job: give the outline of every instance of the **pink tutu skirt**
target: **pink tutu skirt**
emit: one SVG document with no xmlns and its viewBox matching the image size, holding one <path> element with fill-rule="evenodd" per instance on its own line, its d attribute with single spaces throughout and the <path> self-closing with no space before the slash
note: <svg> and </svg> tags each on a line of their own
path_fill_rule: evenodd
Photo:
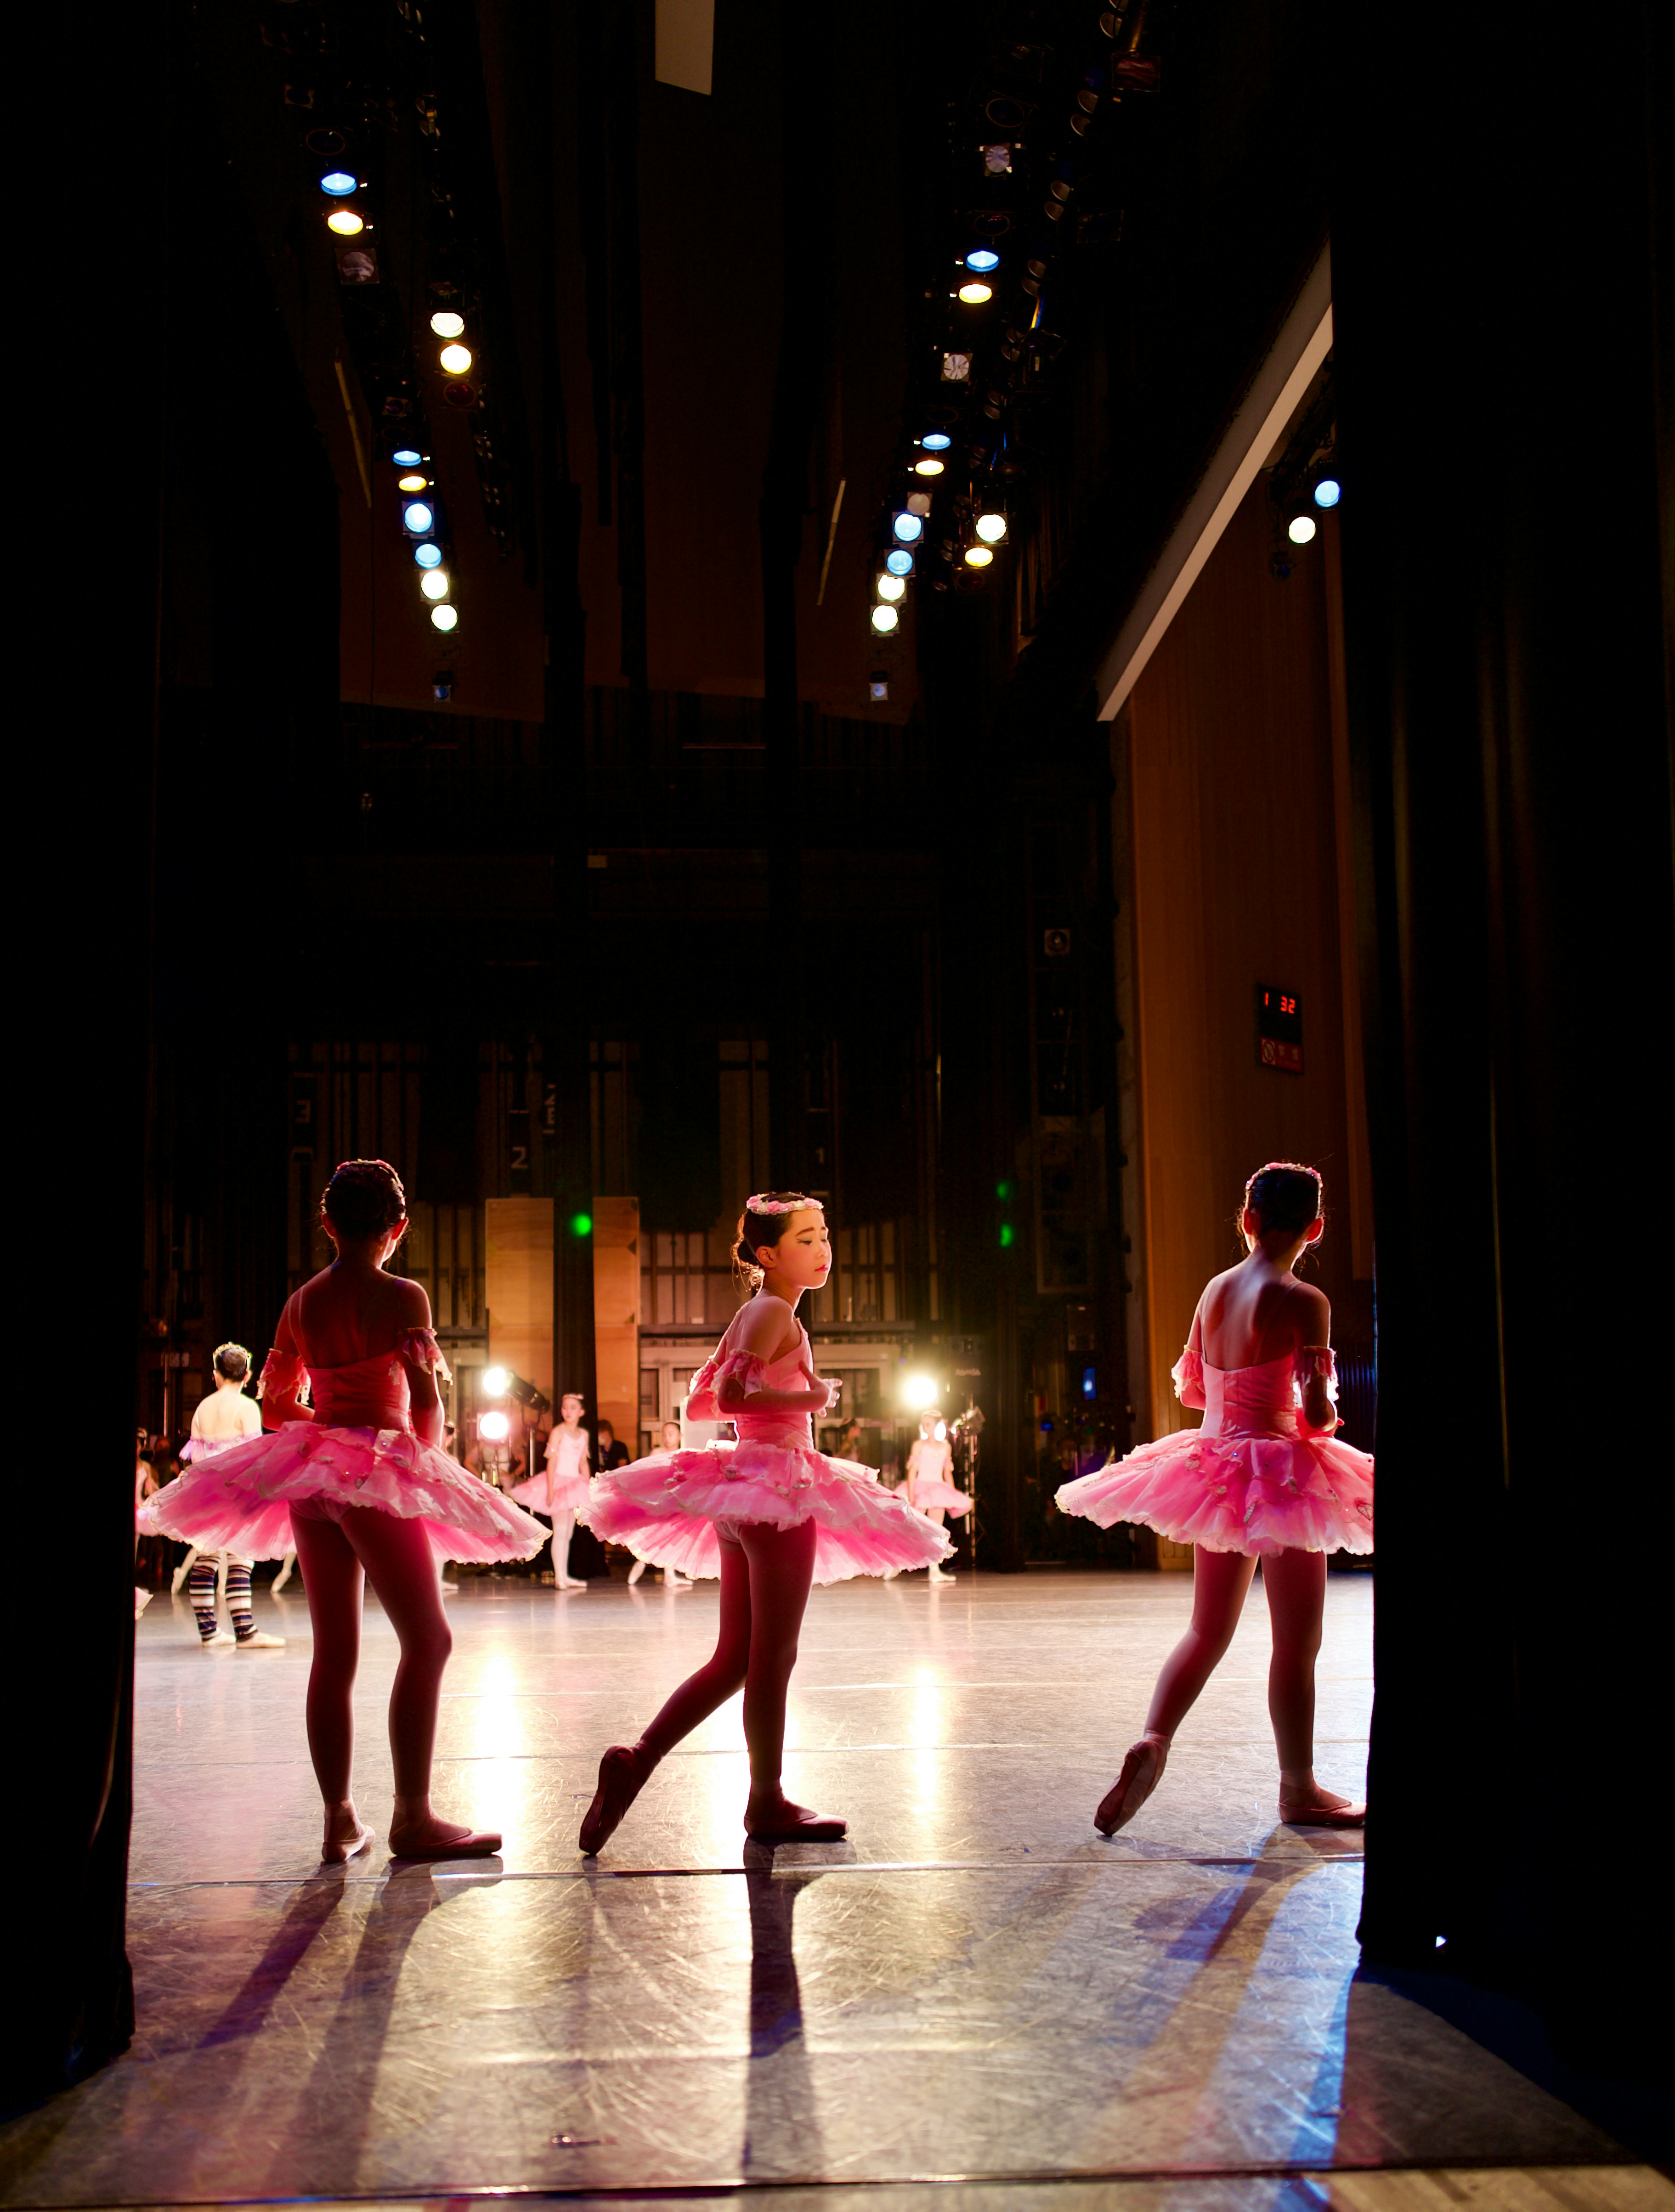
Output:
<svg viewBox="0 0 1675 2212">
<path fill-rule="evenodd" d="M 1142 1444 L 1120 1462 L 1062 1486 L 1056 1494 L 1060 1510 L 1108 1528 L 1120 1522 L 1146 1525 L 1172 1541 L 1221 1552 L 1258 1556 L 1286 1549 L 1369 1554 L 1373 1552 L 1373 1458 L 1331 1437 L 1192 1430 Z"/>
<path fill-rule="evenodd" d="M 940 1508 L 956 1517 L 971 1510 L 972 1500 L 970 1496 L 945 1480 L 921 1479 L 916 1485 L 914 1502 L 918 1510 L 926 1511 Z"/>
<path fill-rule="evenodd" d="M 547 1529 L 446 1454 L 401 1428 L 334 1427 L 308 1422 L 294 1422 L 200 1460 L 145 1504 L 141 1525 L 206 1550 L 228 1550 L 255 1558 L 278 1558 L 292 1548 L 292 1509 L 307 1517 L 338 1519 L 346 1507 L 363 1505 L 423 1523 L 438 1559 L 483 1564 L 532 1557 L 547 1538 Z"/>
<path fill-rule="evenodd" d="M 563 1510 L 580 1512 L 588 1500 L 591 1481 L 585 1472 L 566 1477 L 543 1472 L 515 1486 L 508 1494 L 528 1511 L 542 1513 L 552 1516 Z"/>
<path fill-rule="evenodd" d="M 825 1456 L 808 1445 L 751 1439 L 661 1452 L 595 1476 L 583 1520 L 603 1541 L 622 1544 L 646 1562 L 701 1578 L 720 1575 L 722 1534 L 749 1522 L 787 1529 L 811 1519 L 818 1524 L 813 1578 L 818 1584 L 919 1567 L 949 1556 L 952 1547 L 944 1534 L 863 1467 Z"/>
</svg>

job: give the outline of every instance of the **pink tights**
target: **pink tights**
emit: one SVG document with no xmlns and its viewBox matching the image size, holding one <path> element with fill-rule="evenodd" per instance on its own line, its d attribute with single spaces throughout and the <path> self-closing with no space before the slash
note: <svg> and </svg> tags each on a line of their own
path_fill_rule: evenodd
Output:
<svg viewBox="0 0 1675 2212">
<path fill-rule="evenodd" d="M 1264 1557 L 1263 1575 L 1273 1636 L 1269 1679 L 1269 1708 L 1282 1774 L 1312 1768 L 1315 1662 L 1321 1639 L 1326 1561 L 1322 1553 L 1288 1550 Z M 1248 1556 L 1196 1548 L 1191 1625 L 1165 1663 L 1157 1681 L 1146 1724 L 1147 1731 L 1172 1737 L 1230 1644 L 1253 1577 L 1256 1561 Z"/>
<path fill-rule="evenodd" d="M 811 1520 L 783 1531 L 759 1522 L 741 1525 L 736 1542 L 725 1538 L 721 1541 L 720 1626 L 715 1654 L 673 1693 L 640 1739 L 643 1747 L 658 1760 L 742 1686 L 743 1723 L 749 1756 L 752 1807 L 768 1805 L 779 1798 L 787 1690 L 797 1655 L 800 1629 L 812 1583 L 817 1530 Z"/>
<path fill-rule="evenodd" d="M 359 1657 L 364 1574 L 395 1630 L 401 1651 L 390 1698 L 389 1728 L 397 1800 L 428 1797 L 442 1677 L 453 1645 L 429 1538 L 421 1523 L 371 1508 L 346 1508 L 339 1522 L 293 1513 L 293 1532 L 314 1632 L 314 1653 L 307 1699 L 307 1726 L 310 1752 L 322 1796 L 328 1807 L 350 1801 L 353 1739 L 352 1692 Z"/>
</svg>

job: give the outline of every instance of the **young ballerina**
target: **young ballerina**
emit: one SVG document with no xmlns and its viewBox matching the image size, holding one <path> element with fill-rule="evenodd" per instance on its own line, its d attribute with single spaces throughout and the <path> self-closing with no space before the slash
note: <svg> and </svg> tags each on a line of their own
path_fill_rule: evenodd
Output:
<svg viewBox="0 0 1675 2212">
<path fill-rule="evenodd" d="M 581 1423 L 584 1403 L 578 1394 L 566 1391 L 560 1400 L 561 1421 L 547 1437 L 545 1461 L 540 1473 L 513 1486 L 508 1494 L 530 1511 L 546 1514 L 551 1520 L 551 1558 L 559 1589 L 586 1589 L 588 1583 L 570 1573 L 569 1553 L 578 1510 L 587 1504 L 589 1490 L 588 1462 L 589 1437 Z"/>
<path fill-rule="evenodd" d="M 682 1429 L 679 1420 L 670 1419 L 661 1425 L 662 1449 L 672 1454 L 682 1448 Z M 689 1589 L 695 1585 L 673 1567 L 664 1566 L 664 1588 L 676 1590 Z M 636 1586 L 645 1574 L 647 1561 L 643 1558 L 636 1558 L 627 1578 L 629 1587 Z M 601 1471 L 614 1471 L 615 1467 L 628 1464 L 627 1455 L 624 1449 L 619 1459 L 601 1462 Z"/>
<path fill-rule="evenodd" d="M 743 1826 L 757 1841 L 838 1840 L 847 1823 L 789 1802 L 780 1786 L 786 1697 L 810 1584 L 920 1565 L 947 1555 L 947 1538 L 868 1471 L 814 1450 L 809 1419 L 829 1409 L 835 1390 L 816 1374 L 809 1337 L 795 1316 L 801 1295 L 825 1282 L 832 1259 L 822 1206 L 799 1193 L 753 1195 L 739 1220 L 734 1265 L 754 1289 L 692 1381 L 686 1409 L 693 1419 L 732 1419 L 739 1441 L 663 1451 L 595 1478 L 587 1519 L 595 1533 L 654 1564 L 721 1580 L 720 1630 L 714 1656 L 673 1693 L 636 1744 L 607 1748 L 579 1841 L 584 1853 L 600 1851 L 661 1759 L 742 1686 L 751 1780 Z"/>
<path fill-rule="evenodd" d="M 909 1449 L 905 1485 L 909 1504 L 939 1527 L 943 1525 L 946 1513 L 959 1516 L 971 1510 L 971 1499 L 950 1480 L 953 1456 L 942 1416 L 933 1409 L 921 1417 L 919 1435 Z M 934 1583 L 952 1579 L 950 1572 L 934 1561 L 929 1570 L 929 1579 Z"/>
<path fill-rule="evenodd" d="M 173 1580 L 176 1593 L 185 1578 L 203 1648 L 280 1649 L 286 1640 L 255 1629 L 252 1595 L 253 1558 L 231 1547 L 218 1553 L 196 1548 L 190 1551 Z M 180 1456 L 187 1465 L 202 1461 L 261 1434 L 261 1416 L 256 1402 L 244 1395 L 252 1364 L 251 1354 L 241 1345 L 229 1341 L 216 1347 L 212 1358 L 216 1389 L 194 1407 L 189 1439 Z M 218 1624 L 217 1599 L 223 1592 L 234 1632 L 229 1636 Z"/>
<path fill-rule="evenodd" d="M 438 1557 L 485 1562 L 532 1556 L 546 1537 L 544 1527 L 443 1453 L 437 1376 L 448 1379 L 423 1286 L 385 1271 L 407 1227 L 400 1180 L 385 1162 L 353 1161 L 338 1165 L 323 1197 L 320 1216 L 338 1256 L 287 1301 L 263 1375 L 265 1434 L 198 1462 L 149 1504 L 155 1527 L 198 1547 L 276 1556 L 295 1542 L 314 1636 L 306 1711 L 309 1748 L 325 1806 L 324 1860 L 342 1863 L 373 1841 L 351 1801 L 352 1692 L 359 1652 L 363 1577 L 372 1583 L 401 1648 L 388 1710 L 396 1800 L 388 1838 L 394 1856 L 429 1859 L 486 1856 L 500 1849 L 500 1836 L 441 1820 L 429 1807 L 430 1771 L 442 1676 L 452 1645 L 438 1585 Z"/>
<path fill-rule="evenodd" d="M 1272 1162 L 1250 1177 L 1240 1223 L 1249 1256 L 1205 1286 L 1173 1378 L 1183 1405 L 1205 1409 L 1203 1425 L 1143 1444 L 1121 1462 L 1066 1484 L 1056 1493 L 1060 1508 L 1104 1526 L 1136 1522 L 1195 1547 L 1192 1622 L 1159 1675 L 1144 1730 L 1095 1814 L 1095 1826 L 1110 1836 L 1132 1819 L 1161 1778 L 1172 1740 L 1229 1644 L 1260 1557 L 1273 1637 L 1268 1698 L 1280 1765 L 1281 1820 L 1339 1828 L 1362 1826 L 1366 1808 L 1321 1788 L 1313 1776 L 1315 1656 L 1319 1645 L 1328 1552 L 1372 1553 L 1373 1459 L 1334 1438 L 1336 1380 L 1326 1297 L 1292 1273 L 1298 1258 L 1324 1233 L 1322 1180 L 1313 1168 Z"/>
</svg>

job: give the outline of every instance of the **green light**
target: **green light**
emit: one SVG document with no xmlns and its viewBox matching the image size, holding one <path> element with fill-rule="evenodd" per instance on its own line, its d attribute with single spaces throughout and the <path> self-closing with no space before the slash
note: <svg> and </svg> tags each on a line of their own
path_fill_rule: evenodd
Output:
<svg viewBox="0 0 1675 2212">
<path fill-rule="evenodd" d="M 585 1212 L 579 1212 L 570 1218 L 570 1227 L 573 1234 L 579 1238 L 588 1237 L 594 1225 L 592 1217 Z"/>
<path fill-rule="evenodd" d="M 1002 1201 L 1008 1200 L 1013 1194 L 1013 1185 L 1008 1180 L 1002 1180 L 996 1185 L 996 1196 Z"/>
<path fill-rule="evenodd" d="M 1014 1230 L 1010 1223 L 1002 1223 L 999 1231 L 999 1242 L 1002 1249 L 1009 1249 L 1014 1242 Z"/>
</svg>

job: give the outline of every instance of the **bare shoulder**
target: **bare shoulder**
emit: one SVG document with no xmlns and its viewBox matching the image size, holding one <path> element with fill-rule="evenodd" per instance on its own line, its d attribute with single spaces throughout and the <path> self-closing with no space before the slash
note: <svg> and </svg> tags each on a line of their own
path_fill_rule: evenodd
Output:
<svg viewBox="0 0 1675 2212">
<path fill-rule="evenodd" d="M 789 1332 L 795 1332 L 795 1319 L 781 1298 L 770 1295 L 757 1295 L 740 1310 L 734 1325 L 734 1346 L 764 1359 L 771 1358 Z"/>
<path fill-rule="evenodd" d="M 1331 1343 L 1331 1305 L 1325 1293 L 1314 1285 L 1297 1281 L 1287 1293 L 1286 1316 L 1297 1328 L 1299 1345 L 1320 1346 Z"/>
<path fill-rule="evenodd" d="M 295 1355 L 300 1352 L 301 1345 L 297 1332 L 297 1311 L 302 1292 L 300 1289 L 289 1297 L 282 1310 L 275 1332 L 275 1346 L 280 1351 Z"/>
<path fill-rule="evenodd" d="M 431 1310 L 428 1295 L 423 1285 L 409 1278 L 390 1277 L 394 1311 L 402 1326 L 407 1328 L 429 1328 L 431 1325 Z"/>
</svg>

